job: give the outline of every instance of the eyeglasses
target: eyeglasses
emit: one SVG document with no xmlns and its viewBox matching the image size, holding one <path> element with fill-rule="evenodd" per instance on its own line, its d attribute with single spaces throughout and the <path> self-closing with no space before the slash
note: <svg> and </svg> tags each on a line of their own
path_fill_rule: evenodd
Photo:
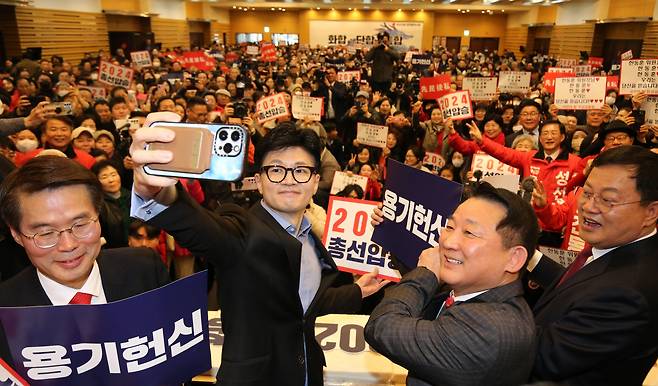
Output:
<svg viewBox="0 0 658 386">
<path fill-rule="evenodd" d="M 525 112 L 520 114 L 520 116 L 525 118 L 526 117 L 536 117 L 540 114 L 539 113 L 534 111 L 532 112 Z"/>
<path fill-rule="evenodd" d="M 620 135 L 612 136 L 606 136 L 604 140 L 606 142 L 608 142 L 623 141 L 627 140 L 631 137 L 627 134 L 618 134 Z"/>
<path fill-rule="evenodd" d="M 36 246 L 43 249 L 51 248 L 58 244 L 60 237 L 63 232 L 69 232 L 77 239 L 83 239 L 89 237 L 94 232 L 95 228 L 94 224 L 98 221 L 98 217 L 89 219 L 82 220 L 67 228 L 60 230 L 50 230 L 34 234 L 30 236 L 20 233 L 25 237 L 33 240 Z"/>
<path fill-rule="evenodd" d="M 297 166 L 293 168 L 287 168 L 277 165 L 268 165 L 262 167 L 260 171 L 264 171 L 270 182 L 275 183 L 279 183 L 286 179 L 289 172 L 291 173 L 294 180 L 298 183 L 307 183 L 316 171 L 316 167 L 306 166 Z"/>
<path fill-rule="evenodd" d="M 642 200 L 638 200 L 634 201 L 617 203 L 611 200 L 602 197 L 597 194 L 591 192 L 583 191 L 579 199 L 581 206 L 592 199 L 596 205 L 602 213 L 607 213 L 615 207 L 624 205 L 628 205 L 642 202 Z"/>
</svg>

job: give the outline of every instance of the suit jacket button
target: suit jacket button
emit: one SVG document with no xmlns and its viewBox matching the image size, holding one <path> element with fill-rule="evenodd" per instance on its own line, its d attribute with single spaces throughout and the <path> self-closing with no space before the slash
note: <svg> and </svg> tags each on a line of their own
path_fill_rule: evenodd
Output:
<svg viewBox="0 0 658 386">
<path fill-rule="evenodd" d="M 303 366 L 305 362 L 305 359 L 303 355 L 299 355 L 297 359 L 298 359 L 298 361 L 299 365 Z"/>
</svg>

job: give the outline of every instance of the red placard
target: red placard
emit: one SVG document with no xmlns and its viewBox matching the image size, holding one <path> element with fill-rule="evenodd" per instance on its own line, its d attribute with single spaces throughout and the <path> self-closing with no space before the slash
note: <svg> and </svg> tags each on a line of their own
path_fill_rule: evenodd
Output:
<svg viewBox="0 0 658 386">
<path fill-rule="evenodd" d="M 184 68 L 190 68 L 194 67 L 200 70 L 205 71 L 209 71 L 214 69 L 216 64 L 215 59 L 211 57 L 204 52 L 200 52 L 185 52 L 182 56 L 178 57 L 178 60 Z"/>
<path fill-rule="evenodd" d="M 420 91 L 422 94 L 423 99 L 427 100 L 430 99 L 436 99 L 450 92 L 451 92 L 451 77 L 448 73 L 432 77 L 420 77 Z"/>
<path fill-rule="evenodd" d="M 606 85 L 606 90 L 614 89 L 618 89 L 619 87 L 619 76 L 615 75 L 616 76 L 607 76 Z"/>
<path fill-rule="evenodd" d="M 600 57 L 589 57 L 588 62 L 587 64 L 591 65 L 593 67 L 603 67 L 603 63 L 604 59 Z"/>
<path fill-rule="evenodd" d="M 571 69 L 567 69 L 570 71 L 559 71 L 547 72 L 544 76 L 543 84 L 545 89 L 550 93 L 555 93 L 555 78 L 571 77 L 575 77 L 575 73 Z"/>
<path fill-rule="evenodd" d="M 276 47 L 271 43 L 267 43 L 263 42 L 261 46 L 261 61 L 266 62 L 275 62 L 276 60 L 277 53 L 276 51 Z"/>
</svg>

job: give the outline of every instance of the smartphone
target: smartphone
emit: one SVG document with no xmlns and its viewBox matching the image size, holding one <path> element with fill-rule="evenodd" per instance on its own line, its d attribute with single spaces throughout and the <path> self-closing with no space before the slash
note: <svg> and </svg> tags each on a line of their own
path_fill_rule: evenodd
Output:
<svg viewBox="0 0 658 386">
<path fill-rule="evenodd" d="M 158 176 L 205 179 L 225 181 L 237 181 L 242 177 L 247 159 L 248 147 L 248 130 L 240 125 L 179 123 L 171 122 L 153 122 L 149 127 L 163 127 L 176 132 L 175 140 L 167 143 L 155 142 L 147 144 L 146 149 L 153 150 L 168 150 L 173 152 L 174 156 L 170 163 L 160 164 L 151 163 L 143 167 L 147 174 Z"/>
<path fill-rule="evenodd" d="M 71 102 L 55 102 L 47 105 L 47 108 L 52 109 L 54 110 L 55 114 L 59 116 L 66 115 L 73 115 L 72 105 Z"/>
<path fill-rule="evenodd" d="M 644 110 L 638 109 L 640 110 L 636 110 L 632 113 L 635 119 L 635 124 L 638 128 L 645 124 L 645 117 L 646 113 Z"/>
</svg>

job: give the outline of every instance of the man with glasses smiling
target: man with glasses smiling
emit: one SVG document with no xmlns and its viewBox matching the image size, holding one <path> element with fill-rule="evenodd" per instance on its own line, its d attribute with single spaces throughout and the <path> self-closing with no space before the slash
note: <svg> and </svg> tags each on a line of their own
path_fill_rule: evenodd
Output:
<svg viewBox="0 0 658 386">
<path fill-rule="evenodd" d="M 203 209 L 192 200 L 174 179 L 149 176 L 143 172 L 142 165 L 153 162 L 168 162 L 172 153 L 144 150 L 145 143 L 156 141 L 169 142 L 173 137 L 168 129 L 145 127 L 135 134 L 131 154 L 136 165 L 132 214 L 167 231 L 195 255 L 207 257 L 210 263 L 215 265 L 218 278 L 224 337 L 221 366 L 217 377 L 221 385 L 322 385 L 324 357 L 314 333 L 315 317 L 329 313 L 355 313 L 361 308 L 361 299 L 379 290 L 386 282 L 376 279 L 376 272 L 362 276 L 355 284 L 338 271 L 335 264 L 311 229 L 311 224 L 303 213 L 318 188 L 321 142 L 316 133 L 309 129 L 296 129 L 293 123 L 284 122 L 267 133 L 258 143 L 255 159 L 257 169 L 256 182 L 263 199 L 248 211 L 236 205 L 224 204 L 215 214 Z"/>
<path fill-rule="evenodd" d="M 542 119 L 541 112 L 541 107 L 538 103 L 531 99 L 525 99 L 518 105 L 519 116 L 518 123 L 522 126 L 522 130 L 513 133 L 506 136 L 505 143 L 505 147 L 512 147 L 515 138 L 521 135 L 528 135 L 533 137 L 535 145 L 538 146 L 539 136 L 539 126 Z"/>
</svg>

